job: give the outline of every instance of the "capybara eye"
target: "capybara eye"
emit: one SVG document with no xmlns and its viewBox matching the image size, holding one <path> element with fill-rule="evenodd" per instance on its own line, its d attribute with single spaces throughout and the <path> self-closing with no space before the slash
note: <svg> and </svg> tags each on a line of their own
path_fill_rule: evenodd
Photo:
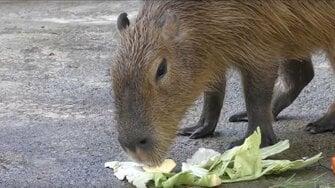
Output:
<svg viewBox="0 0 335 188">
<path fill-rule="evenodd" d="M 156 81 L 158 81 L 162 78 L 163 78 L 167 71 L 167 62 L 165 58 L 163 58 L 163 59 L 159 66 L 157 70 L 156 77 Z"/>
</svg>

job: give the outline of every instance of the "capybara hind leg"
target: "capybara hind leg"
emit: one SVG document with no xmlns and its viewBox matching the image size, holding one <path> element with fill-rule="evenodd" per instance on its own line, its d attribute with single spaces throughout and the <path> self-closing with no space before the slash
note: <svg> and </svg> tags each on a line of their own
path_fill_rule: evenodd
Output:
<svg viewBox="0 0 335 188">
<path fill-rule="evenodd" d="M 329 108 L 324 116 L 318 120 L 312 123 L 310 123 L 306 126 L 305 130 L 313 134 L 326 132 L 330 131 L 334 133 L 335 133 L 335 100 L 332 105 Z M 332 67 L 335 72 L 335 48 L 334 46 L 333 50 L 328 51 L 328 57 L 330 61 Z"/>
<path fill-rule="evenodd" d="M 252 134 L 256 129 L 259 125 L 261 132 L 262 138 L 261 145 L 262 147 L 275 144 L 277 141 L 276 136 L 273 131 L 272 122 L 273 119 L 271 109 L 271 102 L 273 91 L 274 84 L 276 77 L 276 69 L 269 69 L 265 72 L 259 72 L 247 70 L 242 71 L 242 76 L 245 96 L 247 113 L 248 115 L 248 129 L 244 139 L 233 142 L 230 146 L 231 147 L 239 145 L 243 143 L 245 138 Z M 273 72 L 270 71 L 273 70 Z"/>
<path fill-rule="evenodd" d="M 273 100 L 273 107 L 272 111 L 275 118 L 283 110 L 290 105 L 298 96 L 308 83 L 313 79 L 314 75 L 314 71 L 311 59 L 309 58 L 303 60 L 293 60 L 287 61 L 282 64 L 279 69 L 279 76 L 276 82 L 274 91 Z"/>
<path fill-rule="evenodd" d="M 312 123 L 310 123 L 306 126 L 305 130 L 313 134 L 326 132 L 330 131 L 334 133 L 335 133 L 335 100 L 332 105 L 329 108 L 327 112 L 323 117 L 316 121 Z"/>
<path fill-rule="evenodd" d="M 179 135 L 190 136 L 190 138 L 195 139 L 201 138 L 212 135 L 214 132 L 216 128 L 220 115 L 223 103 L 225 92 L 225 81 L 221 81 L 219 84 L 218 82 L 214 88 L 210 91 L 206 91 L 204 94 L 204 103 L 201 116 L 199 120 L 195 126 L 183 128 L 178 133 Z"/>
<path fill-rule="evenodd" d="M 273 116 L 277 121 L 277 117 L 280 112 L 291 104 L 295 100 L 306 85 L 313 79 L 314 75 L 314 71 L 312 63 L 310 58 L 303 60 L 289 60 L 281 64 L 279 68 L 278 75 L 279 75 L 276 81 L 274 91 L 272 102 L 272 107 Z M 230 117 L 229 120 L 231 122 L 235 122 L 248 121 L 246 112 L 240 112 Z"/>
</svg>

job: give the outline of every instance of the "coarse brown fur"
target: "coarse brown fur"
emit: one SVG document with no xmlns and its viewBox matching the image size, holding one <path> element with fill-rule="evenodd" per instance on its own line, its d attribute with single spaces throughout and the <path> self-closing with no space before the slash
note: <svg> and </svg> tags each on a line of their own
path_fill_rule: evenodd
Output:
<svg viewBox="0 0 335 188">
<path fill-rule="evenodd" d="M 285 59 L 303 59 L 310 56 L 315 51 L 322 50 L 326 52 L 335 69 L 335 1 L 268 0 L 254 1 L 235 0 L 219 1 L 210 0 L 198 1 L 163 0 L 161 1 L 145 1 L 143 6 L 135 21 L 130 21 L 130 25 L 120 31 L 121 37 L 119 47 L 112 65 L 112 75 L 113 89 L 115 97 L 117 125 L 120 143 L 136 160 L 151 165 L 158 164 L 163 158 L 176 135 L 179 123 L 186 111 L 199 96 L 205 91 L 215 90 L 217 83 L 225 83 L 224 75 L 227 69 L 231 67 L 238 68 L 243 76 L 249 120 L 249 126 L 246 136 L 250 134 L 255 128 L 254 124 L 258 121 L 262 131 L 264 145 L 269 144 L 276 140 L 271 125 L 271 105 L 268 101 L 271 97 L 278 67 Z M 167 73 L 162 79 L 157 81 L 155 77 L 157 69 L 164 57 L 167 61 Z M 143 149 L 137 145 L 142 139 L 146 145 Z M 255 91 L 261 96 L 255 96 Z M 264 98 L 261 102 L 257 98 Z"/>
</svg>

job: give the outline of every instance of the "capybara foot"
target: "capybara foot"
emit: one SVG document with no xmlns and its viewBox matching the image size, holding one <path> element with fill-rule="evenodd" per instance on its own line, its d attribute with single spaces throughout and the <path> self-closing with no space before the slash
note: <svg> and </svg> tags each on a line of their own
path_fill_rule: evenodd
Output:
<svg viewBox="0 0 335 188">
<path fill-rule="evenodd" d="M 234 147 L 239 146 L 243 144 L 245 139 L 240 139 L 235 141 L 234 141 L 230 143 L 227 149 L 230 149 Z"/>
<path fill-rule="evenodd" d="M 247 113 L 245 112 L 240 112 L 238 113 L 233 115 L 229 118 L 229 122 L 248 122 L 248 120 Z"/>
<path fill-rule="evenodd" d="M 245 112 L 240 112 L 233 115 L 229 118 L 229 122 L 248 122 L 247 112 L 243 111 Z M 274 117 L 274 121 L 277 121 L 278 120 L 277 115 L 272 116 Z"/>
<path fill-rule="evenodd" d="M 278 141 L 276 137 L 274 136 L 263 136 L 262 134 L 262 138 L 260 147 L 264 147 L 276 144 Z M 228 149 L 230 149 L 236 146 L 239 146 L 243 144 L 246 138 L 245 138 L 231 142 L 229 146 L 228 145 Z"/>
<path fill-rule="evenodd" d="M 310 133 L 314 134 L 326 132 L 333 132 L 335 135 L 335 114 L 332 116 L 325 116 L 318 120 L 312 123 L 309 123 L 304 129 Z"/>
<path fill-rule="evenodd" d="M 207 124 L 203 124 L 202 122 L 198 122 L 197 125 L 191 127 L 187 127 L 179 130 L 178 133 L 180 135 L 186 136 L 190 136 L 191 139 L 197 139 L 202 138 L 213 135 L 213 134 L 215 130 L 216 125 L 214 126 Z"/>
</svg>

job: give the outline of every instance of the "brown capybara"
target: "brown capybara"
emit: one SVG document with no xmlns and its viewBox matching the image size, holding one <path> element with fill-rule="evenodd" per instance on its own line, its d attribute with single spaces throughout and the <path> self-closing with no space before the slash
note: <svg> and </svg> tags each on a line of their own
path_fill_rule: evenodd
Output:
<svg viewBox="0 0 335 188">
<path fill-rule="evenodd" d="M 117 26 L 120 32 L 120 42 L 112 64 L 112 82 L 115 100 L 117 127 L 119 142 L 126 152 L 136 160 L 148 165 L 156 165 L 161 162 L 175 138 L 179 123 L 187 110 L 200 95 L 204 92 L 206 109 L 216 113 L 221 107 L 224 95 L 225 75 L 226 70 L 232 67 L 237 68 L 242 75 L 248 118 L 248 127 L 245 136 L 249 135 L 260 125 L 262 136 L 262 146 L 274 144 L 277 140 L 272 127 L 273 116 L 271 103 L 275 81 L 280 67 L 293 61 L 306 61 L 314 51 L 322 50 L 327 53 L 334 69 L 335 67 L 335 1 L 268 0 L 252 1 L 235 0 L 219 1 L 210 0 L 196 1 L 165 0 L 155 1 L 145 1 L 136 19 L 130 22 L 125 13 L 121 14 L 117 21 Z M 205 118 L 215 118 L 215 113 L 205 113 L 203 126 L 198 126 L 193 130 L 202 132 L 204 128 L 214 128 L 205 124 L 217 122 Z M 242 139 L 231 144 L 237 145 L 242 143 Z"/>
</svg>

